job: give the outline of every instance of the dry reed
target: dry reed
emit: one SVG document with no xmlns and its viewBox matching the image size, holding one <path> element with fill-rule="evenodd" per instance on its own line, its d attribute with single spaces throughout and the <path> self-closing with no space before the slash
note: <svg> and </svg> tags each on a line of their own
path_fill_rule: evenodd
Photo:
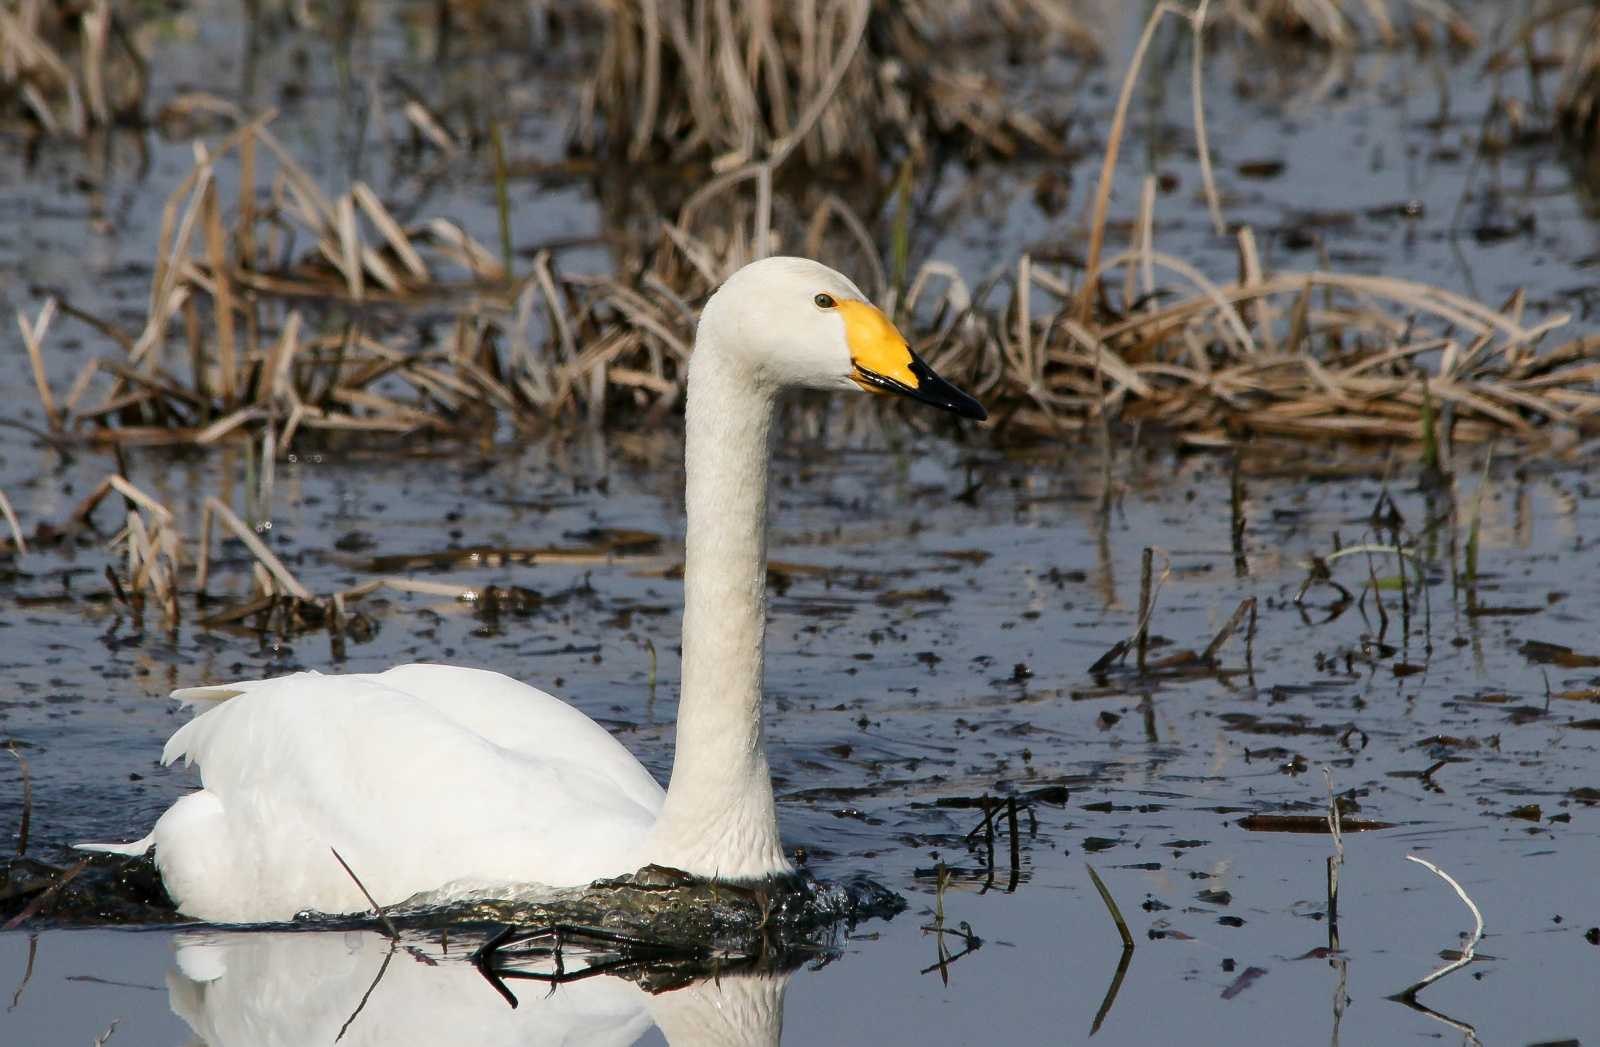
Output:
<svg viewBox="0 0 1600 1047">
<path fill-rule="evenodd" d="M 147 71 L 125 25 L 109 0 L 3 0 L 0 4 L 0 121 L 27 123 L 39 134 L 54 137 L 81 137 L 92 129 L 138 119 L 148 84 Z"/>
<path fill-rule="evenodd" d="M 1425 48 L 1446 44 L 1458 47 L 1474 47 L 1480 39 L 1477 29 L 1445 0 L 1217 0 L 1216 21 L 1220 25 L 1236 28 L 1258 43 L 1288 39 L 1343 50 L 1374 42 L 1392 48 L 1408 41 Z"/>
<path fill-rule="evenodd" d="M 1473 441 L 1504 432 L 1524 439 L 1551 428 L 1584 434 L 1600 429 L 1600 338 L 1577 338 L 1546 348 L 1568 317 L 1525 319 L 1521 295 L 1498 310 L 1433 286 L 1352 272 L 1266 272 L 1251 229 L 1237 229 L 1238 277 L 1219 283 L 1154 245 L 1156 195 L 1146 184 L 1131 243 L 1107 257 L 1108 204 L 1130 96 L 1148 40 L 1164 13 L 1184 17 L 1198 39 L 1227 3 L 1157 4 L 1123 86 L 1090 221 L 1086 266 L 1023 255 L 1011 276 L 974 290 L 951 265 L 934 261 L 908 273 L 904 203 L 897 211 L 889 273 L 873 229 L 842 199 L 817 186 L 805 207 L 773 188 L 780 167 L 809 151 L 820 157 L 861 137 L 848 123 L 831 133 L 829 113 L 864 115 L 851 83 L 871 18 L 889 16 L 859 0 L 768 9 L 725 5 L 648 4 L 661 32 L 651 47 L 727 57 L 730 39 L 749 45 L 738 71 L 766 92 L 737 113 L 694 109 L 709 98 L 734 106 L 733 78 L 691 88 L 656 83 L 656 112 L 628 140 L 650 152 L 662 119 L 717 154 L 719 169 L 652 238 L 630 240 L 611 275 L 567 275 L 542 251 L 521 274 L 459 226 L 440 218 L 403 225 L 365 183 L 330 194 L 296 163 L 269 129 L 270 113 L 242 122 L 216 145 L 195 144 L 195 167 L 167 201 L 144 329 L 125 333 L 100 324 L 122 351 L 90 361 L 63 395 L 51 390 L 43 363 L 53 308 L 18 318 L 51 427 L 62 438 L 202 444 L 249 435 L 282 455 L 306 434 L 440 434 L 492 439 L 498 422 L 526 429 L 573 420 L 650 425 L 678 407 L 699 306 L 739 266 L 778 251 L 811 255 L 855 272 L 870 295 L 904 325 L 920 353 L 989 402 L 1000 426 L 1014 432 L 1065 435 L 1118 417 L 1175 430 L 1194 443 L 1222 444 L 1253 433 Z M 778 18 L 799 13 L 833 26 L 830 47 Z M 1015 8 L 1030 25 L 1054 9 L 1040 2 Z M 618 25 L 647 8 L 621 7 Z M 427 336 L 418 315 L 445 332 Z M 1204 141 L 1198 93 L 1196 135 Z"/>
<path fill-rule="evenodd" d="M 867 169 L 907 150 L 918 156 L 935 141 L 960 140 L 970 147 L 1009 156 L 1024 148 L 1059 153 L 1061 135 L 1016 105 L 991 69 L 1005 67 L 1005 61 L 963 62 L 971 58 L 1000 59 L 1040 44 L 1094 53 L 1098 43 L 1076 6 L 1057 0 L 774 0 L 743 4 L 720 0 L 618 0 L 604 5 L 608 20 L 597 71 L 585 89 L 575 139 L 583 150 L 615 152 L 636 160 L 657 156 L 678 161 L 709 156 L 718 172 L 798 149 L 810 165 L 850 160 Z"/>
</svg>

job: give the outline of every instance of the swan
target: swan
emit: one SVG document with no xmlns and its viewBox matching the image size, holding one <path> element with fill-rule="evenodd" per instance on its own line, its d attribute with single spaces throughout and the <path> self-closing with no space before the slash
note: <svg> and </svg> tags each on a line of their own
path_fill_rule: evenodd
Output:
<svg viewBox="0 0 1600 1047">
<path fill-rule="evenodd" d="M 525 885 L 573 888 L 655 864 L 722 881 L 755 881 L 794 874 L 779 841 L 761 714 L 767 502 L 773 421 L 780 394 L 792 388 L 900 394 L 971 419 L 985 419 L 983 406 L 935 374 L 850 280 L 820 262 L 775 256 L 745 266 L 729 277 L 704 306 L 688 368 L 685 423 L 686 529 L 680 702 L 673 769 L 665 792 L 633 755 L 594 721 L 550 694 L 492 671 L 430 664 L 403 665 L 377 674 L 322 675 L 316 672 L 175 691 L 174 698 L 205 708 L 169 738 L 161 758 L 199 766 L 202 788 L 178 799 L 137 843 L 79 845 L 87 849 L 153 855 L 155 864 L 179 912 L 205 921 L 230 924 L 284 921 L 307 909 L 334 914 L 370 911 L 362 886 L 379 905 Z"/>
</svg>

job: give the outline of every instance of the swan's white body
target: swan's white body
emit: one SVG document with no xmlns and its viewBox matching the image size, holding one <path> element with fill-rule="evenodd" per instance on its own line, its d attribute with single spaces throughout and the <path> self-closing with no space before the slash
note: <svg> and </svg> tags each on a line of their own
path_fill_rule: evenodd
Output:
<svg viewBox="0 0 1600 1047">
<path fill-rule="evenodd" d="M 338 914 L 371 908 L 339 858 L 383 906 L 442 889 L 491 891 L 512 885 L 578 886 L 655 863 L 722 880 L 754 879 L 789 873 L 776 823 L 761 717 L 767 491 L 772 423 L 778 397 L 786 388 L 878 389 L 903 393 L 974 418 L 983 409 L 936 377 L 846 278 L 814 262 L 777 257 L 745 267 L 728 280 L 704 308 L 689 371 L 686 411 L 686 537 L 682 675 L 674 769 L 665 794 L 639 762 L 592 720 L 544 692 L 489 671 L 414 664 L 371 675 L 322 676 L 314 673 L 177 692 L 178 698 L 221 701 L 175 732 L 163 756 L 200 765 L 203 790 L 179 799 L 135 845 L 85 845 L 135 854 L 154 846 L 157 866 L 180 911 L 205 920 L 235 923 L 286 920 L 305 908 Z"/>
<path fill-rule="evenodd" d="M 226 923 L 285 919 L 302 909 L 344 913 L 370 907 L 330 851 L 332 847 L 381 903 L 391 904 L 433 887 L 488 888 L 517 884 L 575 885 L 640 867 L 633 854 L 659 815 L 665 793 L 641 764 L 597 723 L 560 700 L 499 674 L 475 669 L 418 664 L 374 674 L 331 676 L 307 673 L 179 696 L 212 699 L 237 694 L 178 729 L 162 753 L 165 762 L 183 758 L 202 767 L 205 788 L 182 798 L 159 820 L 151 837 L 165 884 L 186 912 Z"/>
</svg>

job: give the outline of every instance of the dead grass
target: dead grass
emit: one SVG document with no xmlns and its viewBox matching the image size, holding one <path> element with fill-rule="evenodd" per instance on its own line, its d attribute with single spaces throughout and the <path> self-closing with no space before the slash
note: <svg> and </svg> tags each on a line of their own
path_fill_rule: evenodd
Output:
<svg viewBox="0 0 1600 1047">
<path fill-rule="evenodd" d="M 601 402 L 608 383 L 627 385 L 669 404 L 678 393 L 669 365 L 686 357 L 693 323 L 687 307 L 601 279 L 560 279 L 541 255 L 524 278 L 509 280 L 501 256 L 444 218 L 402 228 L 371 189 L 358 182 L 336 197 L 325 192 L 282 148 L 262 117 L 242 126 L 213 149 L 197 142 L 195 167 L 167 202 L 145 326 L 128 333 L 95 322 L 123 351 L 90 361 L 59 399 L 45 380 L 42 362 L 34 369 L 53 429 L 123 442 L 208 444 L 232 435 L 270 431 L 281 454 L 302 430 L 407 433 L 422 429 L 475 432 L 501 414 L 529 422 Z M 424 345 L 414 323 L 383 324 L 399 308 L 452 317 L 453 330 Z M 48 302 L 37 321 L 18 314 L 26 344 L 38 360 L 54 306 Z M 643 352 L 636 365 L 608 378 L 608 365 L 636 348 Z M 237 184 L 224 184 L 223 168 L 237 172 Z"/>
<path fill-rule="evenodd" d="M 1472 47 L 1479 43 L 1479 32 L 1445 0 L 1217 0 L 1215 18 L 1217 25 L 1238 29 L 1261 45 L 1274 40 L 1297 40 L 1323 47 L 1347 49 L 1375 43 L 1389 48 L 1409 43 L 1424 48 L 1441 46 Z"/>
<path fill-rule="evenodd" d="M 1536 55 L 1558 64 L 1561 74 L 1554 101 L 1557 125 L 1567 139 L 1582 150 L 1584 164 L 1592 180 L 1594 174 L 1593 147 L 1600 139 L 1600 9 L 1590 5 L 1566 5 L 1548 10 L 1532 10 L 1517 38 L 1530 58 Z"/>
<path fill-rule="evenodd" d="M 615 0 L 605 5 L 608 21 L 598 69 L 586 88 L 575 139 L 582 150 L 624 154 L 635 161 L 654 156 L 678 161 L 709 157 L 719 173 L 798 149 L 809 166 L 848 160 L 867 170 L 906 151 L 919 156 L 935 141 L 959 140 L 969 147 L 1010 157 L 1021 149 L 1059 153 L 1062 135 L 1017 105 L 993 70 L 1012 60 L 1064 48 L 1096 54 L 1097 39 L 1079 5 L 1056 0 L 775 0 L 740 4 L 724 0 Z"/>
<path fill-rule="evenodd" d="M 196 167 L 169 202 L 146 327 L 139 333 L 110 332 L 124 351 L 89 362 L 63 397 L 44 383 L 42 360 L 51 306 L 35 321 L 19 315 L 48 415 L 58 432 L 126 442 L 207 443 L 259 433 L 282 455 L 302 431 L 481 434 L 498 419 L 529 429 L 576 419 L 650 424 L 678 406 L 698 308 L 724 277 L 748 261 L 781 248 L 821 256 L 864 273 L 863 285 L 907 325 L 920 352 L 996 408 L 1003 426 L 1066 435 L 1105 418 L 1149 420 L 1199 443 L 1223 443 L 1245 432 L 1417 439 L 1478 440 L 1502 431 L 1525 438 L 1549 427 L 1591 433 L 1600 414 L 1600 338 L 1581 338 L 1546 347 L 1569 317 L 1526 320 L 1520 295 L 1498 310 L 1431 286 L 1376 276 L 1326 271 L 1266 273 L 1250 229 L 1238 230 L 1239 277 L 1218 283 L 1152 244 L 1154 193 L 1145 192 L 1132 244 L 1084 270 L 1024 256 L 1004 284 L 975 293 L 951 266 L 933 262 L 911 275 L 903 291 L 890 285 L 863 222 L 836 196 L 776 222 L 767 168 L 753 164 L 709 184 L 624 271 L 606 276 L 561 276 L 542 253 L 526 275 L 509 279 L 497 254 L 442 219 L 403 228 L 363 184 L 331 198 L 294 164 L 260 120 L 210 150 L 198 146 Z M 442 336 L 428 343 L 407 323 L 380 335 L 383 310 L 440 310 L 448 298 L 459 301 Z M 218 161 L 234 151 L 246 187 L 270 165 L 269 190 L 221 186 Z M 240 199 L 235 223 L 223 224 L 223 193 Z"/>
<path fill-rule="evenodd" d="M 81 137 L 94 128 L 107 128 L 120 121 L 136 120 L 142 107 L 148 83 L 145 66 L 111 0 L 0 0 L 0 121 L 29 124 L 36 133 L 52 137 Z"/>
<path fill-rule="evenodd" d="M 1242 280 L 1217 285 L 1179 260 L 1148 249 L 1125 252 L 1106 263 L 1124 279 L 1101 279 L 1094 322 L 1084 325 L 1071 318 L 1076 289 L 1061 270 L 1021 262 L 1013 301 L 1031 300 L 1026 322 L 1014 304 L 1007 322 L 989 327 L 1002 359 L 991 362 L 972 344 L 933 354 L 947 369 L 989 375 L 984 384 L 1014 404 L 1013 422 L 1044 431 L 1077 431 L 1100 413 L 1154 421 L 1196 443 L 1225 443 L 1245 433 L 1481 441 L 1500 431 L 1527 438 L 1547 426 L 1584 434 L 1600 429 L 1600 338 L 1579 338 L 1540 351 L 1547 338 L 1571 319 L 1564 314 L 1536 323 L 1523 319 L 1520 295 L 1499 311 L 1435 287 L 1377 276 L 1319 271 L 1264 274 L 1259 269 L 1249 228 L 1240 231 Z M 1150 276 L 1162 270 L 1188 289 L 1169 304 L 1156 304 L 1160 287 Z"/>
<path fill-rule="evenodd" d="M 201 445 L 248 436 L 269 462 L 312 433 L 401 436 L 425 431 L 482 441 L 574 421 L 650 426 L 678 408 L 698 310 L 712 290 L 745 262 L 781 251 L 819 257 L 846 270 L 907 329 L 920 353 L 986 401 L 1003 429 L 1060 436 L 1122 420 L 1156 424 L 1196 443 L 1222 444 L 1252 433 L 1421 440 L 1431 448 L 1493 434 L 1593 433 L 1600 404 L 1600 338 L 1556 339 L 1569 317 L 1526 318 L 1520 294 L 1499 309 L 1423 284 L 1336 271 L 1265 272 L 1251 229 L 1235 229 L 1239 265 L 1230 280 L 1216 280 L 1156 248 L 1155 191 L 1147 182 L 1127 245 L 1108 243 L 1108 203 L 1131 92 L 1157 21 L 1172 13 L 1198 36 L 1224 3 L 1157 6 L 1122 87 L 1088 230 L 1086 263 L 1022 256 L 1010 274 L 977 289 L 945 262 L 906 271 L 907 208 L 885 236 L 824 187 L 809 187 L 806 205 L 773 187 L 781 167 L 809 149 L 826 156 L 829 112 L 870 120 L 850 98 L 855 57 L 875 8 L 840 0 L 806 9 L 815 18 L 834 12 L 832 47 L 794 65 L 778 10 L 741 5 L 737 22 L 728 6 L 650 6 L 658 20 L 699 15 L 711 55 L 730 38 L 748 44 L 743 74 L 790 98 L 790 117 L 775 123 L 771 101 L 716 120 L 740 142 L 711 131 L 688 86 L 674 103 L 658 84 L 657 108 L 679 106 L 682 131 L 719 150 L 721 172 L 702 185 L 655 235 L 627 242 L 612 274 L 565 274 L 542 252 L 520 272 L 508 271 L 509 245 L 487 246 L 444 218 L 402 224 L 366 184 L 330 193 L 299 166 L 270 130 L 271 113 L 243 122 L 213 146 L 196 141 L 194 167 L 167 204 L 144 328 L 126 333 L 64 306 L 119 346 L 88 363 L 65 391 L 50 388 L 45 363 L 55 305 L 18 319 L 50 425 L 58 438 Z M 1010 8 L 1024 24 L 1047 24 L 1041 3 Z M 637 123 L 645 150 L 657 147 L 655 117 Z M 704 91 L 726 106 L 735 92 L 725 84 Z M 805 68 L 817 75 L 796 85 L 778 81 Z M 1196 136 L 1203 142 L 1203 102 L 1196 93 Z M 1225 216 L 1212 193 L 1213 222 L 1222 234 Z M 658 48 L 685 30 L 668 24 Z M 140 548 L 138 563 L 166 570 Z"/>
</svg>

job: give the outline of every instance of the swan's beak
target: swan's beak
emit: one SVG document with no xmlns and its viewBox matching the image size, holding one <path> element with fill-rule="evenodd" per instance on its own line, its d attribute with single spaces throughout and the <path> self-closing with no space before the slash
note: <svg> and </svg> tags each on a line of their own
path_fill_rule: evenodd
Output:
<svg viewBox="0 0 1600 1047">
<path fill-rule="evenodd" d="M 844 320 L 854 371 L 849 377 L 869 392 L 899 394 L 944 409 L 962 417 L 981 421 L 987 419 L 987 412 L 981 404 L 939 376 L 914 352 L 892 322 L 878 309 L 866 302 L 848 300 L 838 302 L 836 308 Z"/>
</svg>

